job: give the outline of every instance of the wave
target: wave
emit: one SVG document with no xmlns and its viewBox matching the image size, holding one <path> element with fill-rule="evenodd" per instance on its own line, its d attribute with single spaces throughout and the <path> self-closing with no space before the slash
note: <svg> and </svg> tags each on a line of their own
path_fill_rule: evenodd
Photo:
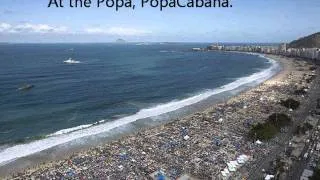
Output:
<svg viewBox="0 0 320 180">
<path fill-rule="evenodd" d="M 104 120 L 94 124 L 78 126 L 78 127 L 61 130 L 48 136 L 47 138 L 35 141 L 25 144 L 16 145 L 3 150 L 0 153 L 0 164 L 5 164 L 19 158 L 27 156 L 74 140 L 85 137 L 98 134 L 109 131 L 118 127 L 123 126 L 141 119 L 158 116 L 163 114 L 168 113 L 199 102 L 208 98 L 211 96 L 224 92 L 233 90 L 247 84 L 257 82 L 255 83 L 260 83 L 270 78 L 275 74 L 279 67 L 278 63 L 271 59 L 261 56 L 269 60 L 271 64 L 269 68 L 259 72 L 253 74 L 249 76 L 240 78 L 230 83 L 216 89 L 208 90 L 202 93 L 182 100 L 178 100 L 148 108 L 140 110 L 136 114 L 120 118 L 116 120 L 104 123 Z"/>
<path fill-rule="evenodd" d="M 14 130 L 10 130 L 6 131 L 0 131 L 0 134 L 7 134 L 13 131 Z"/>
<path fill-rule="evenodd" d="M 134 45 L 140 46 L 145 45 L 145 46 L 150 45 L 152 44 L 147 42 L 141 42 L 143 43 L 138 43 Z"/>
<path fill-rule="evenodd" d="M 161 50 L 158 52 L 165 53 L 173 53 L 177 51 L 173 50 Z"/>
<path fill-rule="evenodd" d="M 79 130 L 91 127 L 92 125 L 93 127 L 93 124 L 90 124 L 86 125 L 81 125 L 76 127 L 64 129 L 56 132 L 52 134 L 48 135 L 48 137 L 53 136 L 55 136 L 65 134 Z"/>
<path fill-rule="evenodd" d="M 101 124 L 105 122 L 105 120 L 101 120 L 99 121 L 98 121 L 92 124 L 82 125 L 81 125 L 74 127 L 60 130 L 52 134 L 50 134 L 46 137 L 58 136 L 59 135 L 66 134 L 76 131 L 92 127 L 93 126 Z"/>
</svg>

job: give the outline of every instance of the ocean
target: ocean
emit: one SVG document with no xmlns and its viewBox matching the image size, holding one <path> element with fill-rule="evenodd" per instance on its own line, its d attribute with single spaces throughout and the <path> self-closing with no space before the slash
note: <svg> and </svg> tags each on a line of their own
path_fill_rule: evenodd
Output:
<svg viewBox="0 0 320 180">
<path fill-rule="evenodd" d="M 232 91 L 246 84 L 259 83 L 275 74 L 279 69 L 275 62 L 259 55 L 229 52 L 199 52 L 190 50 L 195 47 L 205 47 L 210 44 L 200 43 L 130 43 L 125 44 L 107 43 L 103 44 L 0 44 L 0 164 L 22 157 L 30 155 L 53 147 L 89 136 L 98 135 L 129 124 L 144 118 L 144 125 L 148 124 L 148 118 L 159 117 L 163 114 L 182 110 L 209 98 L 225 92 Z M 70 58 L 74 60 L 68 63 L 64 62 Z M 154 118 L 153 121 L 161 120 L 161 118 Z"/>
</svg>

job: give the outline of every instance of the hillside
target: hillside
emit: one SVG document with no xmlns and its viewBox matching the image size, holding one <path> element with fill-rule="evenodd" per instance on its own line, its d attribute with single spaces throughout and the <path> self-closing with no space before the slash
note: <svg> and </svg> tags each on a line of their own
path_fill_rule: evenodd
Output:
<svg viewBox="0 0 320 180">
<path fill-rule="evenodd" d="M 125 43 L 127 42 L 123 39 L 120 39 L 120 38 L 116 40 L 116 43 Z"/>
<path fill-rule="evenodd" d="M 294 48 L 320 48 L 320 32 L 313 34 L 299 39 L 291 42 L 289 45 L 289 47 Z"/>
</svg>

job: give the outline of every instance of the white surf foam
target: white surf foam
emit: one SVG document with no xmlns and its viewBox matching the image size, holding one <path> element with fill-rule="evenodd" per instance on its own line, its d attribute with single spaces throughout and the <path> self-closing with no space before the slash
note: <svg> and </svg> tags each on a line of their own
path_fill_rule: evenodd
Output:
<svg viewBox="0 0 320 180">
<path fill-rule="evenodd" d="M 64 134 L 66 134 L 76 131 L 84 129 L 91 127 L 95 125 L 98 125 L 105 122 L 105 120 L 101 120 L 92 124 L 82 125 L 70 128 L 60 130 L 54 133 L 47 136 L 48 137 L 56 136 Z"/>
<path fill-rule="evenodd" d="M 65 134 L 79 130 L 91 127 L 92 125 L 93 127 L 93 124 L 90 124 L 86 125 L 82 125 L 71 128 L 64 129 L 56 132 L 52 134 L 48 135 L 48 137 L 53 136 L 55 136 Z"/>
<path fill-rule="evenodd" d="M 212 96 L 226 91 L 230 91 L 235 89 L 241 86 L 246 84 L 255 82 L 260 83 L 266 80 L 274 75 L 279 66 L 274 60 L 268 59 L 271 64 L 271 67 L 262 71 L 253 74 L 249 76 L 240 78 L 235 81 L 228 84 L 219 88 L 207 91 L 198 95 L 181 100 L 173 101 L 165 104 L 161 104 L 151 108 L 143 109 L 133 115 L 125 117 L 109 122 L 101 124 L 85 125 L 58 131 L 49 137 L 44 139 L 39 140 L 25 144 L 16 145 L 3 150 L 0 153 L 0 164 L 2 165 L 12 161 L 18 158 L 24 157 L 33 154 L 73 140 L 92 135 L 94 135 L 109 131 L 115 128 L 120 127 L 138 120 L 150 117 L 159 116 L 159 115 L 174 111 L 179 109 L 199 102 Z"/>
</svg>

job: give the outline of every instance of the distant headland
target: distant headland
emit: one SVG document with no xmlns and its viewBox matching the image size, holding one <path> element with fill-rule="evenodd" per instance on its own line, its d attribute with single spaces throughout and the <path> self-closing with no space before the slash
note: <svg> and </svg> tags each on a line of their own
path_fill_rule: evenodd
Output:
<svg viewBox="0 0 320 180">
<path fill-rule="evenodd" d="M 123 39 L 119 38 L 114 42 L 119 43 L 126 43 L 127 41 Z"/>
</svg>

